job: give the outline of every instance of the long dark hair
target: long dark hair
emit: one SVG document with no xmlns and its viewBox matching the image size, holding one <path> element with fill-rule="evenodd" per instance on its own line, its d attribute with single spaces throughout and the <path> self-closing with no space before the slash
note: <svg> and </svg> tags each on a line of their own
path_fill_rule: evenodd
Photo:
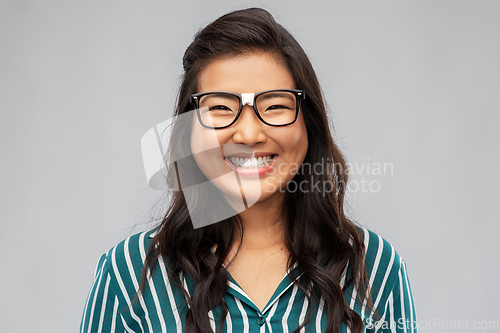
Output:
<svg viewBox="0 0 500 333">
<path fill-rule="evenodd" d="M 292 180 L 299 185 L 302 181 L 313 182 L 317 186 L 315 191 L 286 191 L 282 213 L 285 218 L 285 242 L 290 254 L 288 266 L 297 261 L 301 279 L 291 278 L 310 300 L 305 320 L 295 332 L 304 327 L 311 315 L 313 302 L 319 302 L 318 294 L 324 298 L 325 313 L 327 317 L 327 332 L 338 332 L 342 322 L 354 332 L 362 332 L 364 326 L 361 317 L 347 305 L 343 293 L 353 284 L 360 300 L 365 297 L 371 310 L 364 263 L 365 249 L 360 230 L 344 215 L 344 197 L 347 181 L 346 164 L 345 159 L 333 140 L 319 82 L 308 58 L 299 44 L 290 33 L 274 20 L 270 13 L 257 7 L 228 13 L 199 31 L 185 52 L 183 59 L 184 72 L 174 115 L 178 116 L 194 109 L 189 96 L 197 92 L 198 76 L 203 68 L 215 58 L 255 52 L 265 52 L 275 56 L 286 64 L 298 88 L 305 90 L 306 98 L 301 106 L 308 137 L 308 148 L 303 165 L 313 166 L 319 163 L 327 166 L 325 172 L 318 173 L 303 167 Z M 159 259 L 167 261 L 169 269 L 169 277 L 183 292 L 189 308 L 186 314 L 186 332 L 212 332 L 208 316 L 208 311 L 220 305 L 222 311 L 220 329 L 229 309 L 223 299 L 228 289 L 228 275 L 223 265 L 233 242 L 233 236 L 238 229 L 243 240 L 243 224 L 238 215 L 201 228 L 193 228 L 187 201 L 192 199 L 201 212 L 207 205 L 207 197 L 201 188 L 199 195 L 187 199 L 182 190 L 173 191 L 169 207 L 148 250 L 142 274 L 140 292 L 144 291 L 149 270 L 154 269 Z M 200 171 L 192 157 L 184 157 L 181 162 L 175 152 L 187 150 L 191 132 L 178 130 L 174 125 L 168 161 L 169 169 L 168 178 L 171 188 L 178 188 L 178 172 L 182 162 L 182 170 L 199 175 Z M 195 292 L 191 295 L 184 289 L 181 279 L 183 274 L 190 275 L 196 284 Z M 215 243 L 217 247 L 215 254 L 210 250 Z M 341 285 L 344 273 L 345 284 Z"/>
</svg>

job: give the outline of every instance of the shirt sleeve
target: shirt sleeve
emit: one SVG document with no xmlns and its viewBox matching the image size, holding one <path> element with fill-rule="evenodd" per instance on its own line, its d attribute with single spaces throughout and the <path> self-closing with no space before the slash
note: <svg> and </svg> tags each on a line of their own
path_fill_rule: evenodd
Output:
<svg viewBox="0 0 500 333">
<path fill-rule="evenodd" d="M 405 263 L 402 259 L 399 269 L 397 279 L 386 301 L 385 310 L 380 320 L 374 322 L 373 329 L 367 332 L 384 333 L 417 333 L 417 322 L 416 313 L 413 300 Z"/>
<path fill-rule="evenodd" d="M 98 262 L 92 286 L 86 302 L 80 328 L 80 333 L 107 332 L 123 332 L 124 329 L 118 307 L 119 303 L 117 295 L 114 291 L 109 270 L 108 254 L 103 254 Z"/>
</svg>

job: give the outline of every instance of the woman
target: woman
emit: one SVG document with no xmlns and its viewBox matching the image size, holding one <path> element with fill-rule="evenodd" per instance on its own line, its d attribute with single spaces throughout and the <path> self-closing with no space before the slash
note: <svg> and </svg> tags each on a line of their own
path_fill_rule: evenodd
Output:
<svg viewBox="0 0 500 333">
<path fill-rule="evenodd" d="M 263 9 L 251 8 L 224 15 L 199 32 L 183 57 L 184 74 L 175 115 L 179 117 L 173 126 L 168 158 L 170 187 L 174 189 L 169 209 L 157 229 L 128 238 L 101 257 L 82 320 L 81 332 L 365 332 L 415 332 L 416 316 L 404 263 L 392 246 L 375 233 L 355 225 L 344 216 L 343 203 L 347 179 L 345 160 L 332 139 L 319 83 L 309 60 L 296 40 Z"/>
</svg>

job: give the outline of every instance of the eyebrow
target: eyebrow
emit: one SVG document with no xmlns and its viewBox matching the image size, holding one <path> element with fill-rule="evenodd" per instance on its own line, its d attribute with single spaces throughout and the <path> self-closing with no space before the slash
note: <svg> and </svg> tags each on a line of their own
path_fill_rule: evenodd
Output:
<svg viewBox="0 0 500 333">
<path fill-rule="evenodd" d="M 229 94 L 221 93 L 211 93 L 201 97 L 200 101 L 204 101 L 209 98 L 218 98 L 216 97 L 223 98 L 229 100 L 233 100 L 237 98 L 238 97 Z"/>
<path fill-rule="evenodd" d="M 264 99 L 264 100 L 278 97 L 282 97 L 290 99 L 291 101 L 295 101 L 294 95 L 292 94 L 287 93 L 283 92 L 269 92 L 271 93 L 266 93 L 262 95 L 258 96 L 258 98 L 260 98 Z"/>
</svg>

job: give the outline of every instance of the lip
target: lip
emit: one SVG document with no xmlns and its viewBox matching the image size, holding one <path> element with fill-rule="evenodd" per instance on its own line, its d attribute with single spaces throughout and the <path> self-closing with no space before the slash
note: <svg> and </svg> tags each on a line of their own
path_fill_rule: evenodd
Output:
<svg viewBox="0 0 500 333">
<path fill-rule="evenodd" d="M 265 174 L 272 170 L 278 158 L 278 154 L 266 153 L 255 153 L 254 155 L 250 154 L 250 157 L 243 157 L 245 158 L 249 158 L 254 156 L 257 157 L 270 155 L 274 155 L 273 159 L 269 165 L 267 166 L 253 169 L 239 168 L 232 164 L 228 157 L 224 158 L 226 165 L 234 171 L 241 175 L 245 176 L 247 175 L 251 175 L 255 176 L 256 175 L 260 176 Z M 241 157 L 238 154 L 230 155 L 230 156 Z M 242 156 L 246 156 L 247 155 L 242 154 Z"/>
<path fill-rule="evenodd" d="M 239 152 L 241 153 L 228 154 L 224 157 L 232 157 L 245 158 L 249 158 L 256 157 L 256 158 L 264 156 L 273 155 L 277 155 L 276 153 L 268 152 L 255 152 L 251 153 Z"/>
</svg>

